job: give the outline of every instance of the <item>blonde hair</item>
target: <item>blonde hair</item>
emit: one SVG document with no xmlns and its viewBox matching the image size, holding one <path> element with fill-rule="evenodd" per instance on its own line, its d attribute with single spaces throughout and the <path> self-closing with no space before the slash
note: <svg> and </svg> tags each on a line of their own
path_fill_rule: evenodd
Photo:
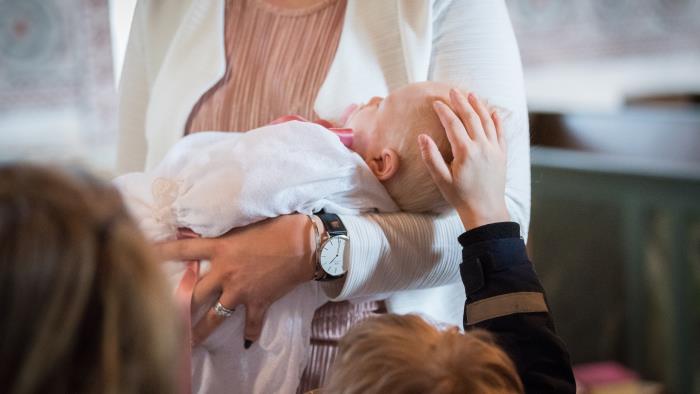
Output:
<svg viewBox="0 0 700 394">
<path fill-rule="evenodd" d="M 484 331 L 478 330 L 462 333 L 456 329 L 440 330 L 416 315 L 397 315 L 390 314 L 368 319 L 349 331 L 341 341 L 339 351 L 327 385 L 320 392 L 324 394 L 406 394 L 415 393 L 444 394 L 471 393 L 480 394 L 523 393 L 524 389 L 511 360 L 495 343 L 491 335 Z"/>
<path fill-rule="evenodd" d="M 83 173 L 70 173 L 28 165 L 0 166 L 0 310 L 3 314 L 0 334 L 0 391 L 14 394 L 43 392 L 100 393 L 174 392 L 178 357 L 179 329 L 164 278 L 139 230 L 128 216 L 116 190 Z"/>
<path fill-rule="evenodd" d="M 451 148 L 444 129 L 433 108 L 433 101 L 442 100 L 449 104 L 447 97 L 450 86 L 433 82 L 424 82 L 420 84 L 426 90 L 426 94 L 417 100 L 402 103 L 406 115 L 392 122 L 392 131 L 388 132 L 392 146 L 399 155 L 400 163 L 397 173 L 390 179 L 384 182 L 384 186 L 402 211 L 419 213 L 424 212 L 441 213 L 450 207 L 432 179 L 422 160 L 418 143 L 418 135 L 427 134 L 434 140 L 442 156 L 449 164 L 452 160 Z"/>
</svg>

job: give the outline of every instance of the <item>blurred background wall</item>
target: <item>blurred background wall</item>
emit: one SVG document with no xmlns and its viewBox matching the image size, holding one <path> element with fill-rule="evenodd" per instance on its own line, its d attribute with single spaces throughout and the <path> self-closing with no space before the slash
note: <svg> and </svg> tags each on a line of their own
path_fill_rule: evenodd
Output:
<svg viewBox="0 0 700 394">
<path fill-rule="evenodd" d="M 700 170 L 700 0 L 507 0 L 522 53 L 527 94 L 531 113 L 533 198 L 530 249 L 549 292 L 558 327 L 570 347 L 574 363 L 615 360 L 633 368 L 646 379 L 662 381 L 672 393 L 700 393 Z M 135 0 L 0 0 L 0 161 L 26 158 L 80 162 L 109 175 L 114 163 L 116 134 L 116 89 Z"/>
<path fill-rule="evenodd" d="M 700 88 L 700 39 L 700 22 L 700 2 L 695 0 L 509 0 L 508 4 L 520 46 L 525 70 L 529 106 L 532 110 L 580 111 L 584 110 L 611 111 L 619 109 L 628 97 L 640 95 L 698 92 Z"/>
<path fill-rule="evenodd" d="M 102 0 L 0 0 L 0 159 L 31 158 L 56 158 L 89 162 L 93 167 L 108 168 L 112 167 L 115 136 L 115 91 L 108 3 Z"/>
</svg>

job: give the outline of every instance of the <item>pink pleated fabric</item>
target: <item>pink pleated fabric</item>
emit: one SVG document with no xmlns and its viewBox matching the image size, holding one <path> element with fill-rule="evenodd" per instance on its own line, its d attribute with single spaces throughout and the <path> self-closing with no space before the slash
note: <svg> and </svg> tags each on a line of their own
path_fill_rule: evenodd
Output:
<svg viewBox="0 0 700 394">
<path fill-rule="evenodd" d="M 321 0 L 310 8 L 287 10 L 270 5 L 261 0 L 230 0 L 226 2 L 225 39 L 227 66 L 224 77 L 201 98 L 192 111 L 186 129 L 187 133 L 210 130 L 225 131 L 244 131 L 262 126 L 283 115 L 296 114 L 308 119 L 316 119 L 313 109 L 314 101 L 327 73 L 336 51 L 341 31 L 346 5 L 346 0 Z"/>
<path fill-rule="evenodd" d="M 228 0 L 226 4 L 225 25 L 225 38 L 227 65 L 224 77 L 200 98 L 191 113 L 186 126 L 185 134 L 201 131 L 245 131 L 265 125 L 282 116 L 293 114 L 312 120 L 318 119 L 313 109 L 314 102 L 335 54 L 340 36 L 346 7 L 346 0 L 321 0 L 310 8 L 289 10 L 269 5 L 262 0 Z M 306 368 L 298 391 L 302 393 L 321 386 L 337 352 L 338 341 L 351 326 L 373 314 L 384 311 L 382 302 L 355 303 L 342 302 L 326 304 L 317 311 L 312 324 L 311 347 L 311 358 Z"/>
<path fill-rule="evenodd" d="M 330 368 L 338 352 L 338 342 L 352 326 L 374 315 L 386 312 L 383 300 L 353 304 L 348 302 L 328 303 L 317 310 L 312 324 L 311 335 L 311 354 L 309 363 L 304 371 L 297 393 L 304 393 L 322 386 L 326 380 Z"/>
</svg>

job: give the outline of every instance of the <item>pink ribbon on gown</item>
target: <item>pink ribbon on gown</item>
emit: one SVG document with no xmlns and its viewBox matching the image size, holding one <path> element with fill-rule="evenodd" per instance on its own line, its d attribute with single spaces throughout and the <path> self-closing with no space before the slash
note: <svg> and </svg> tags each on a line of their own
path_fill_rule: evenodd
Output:
<svg viewBox="0 0 700 394">
<path fill-rule="evenodd" d="M 337 127 L 329 121 L 324 119 L 319 119 L 312 122 L 298 115 L 286 115 L 276 119 L 269 123 L 271 125 L 297 120 L 298 121 L 314 123 L 324 127 L 338 136 L 340 140 L 347 148 L 351 149 L 353 138 L 353 131 L 351 128 Z M 354 106 L 350 106 L 346 112 L 350 109 L 354 109 Z"/>
</svg>

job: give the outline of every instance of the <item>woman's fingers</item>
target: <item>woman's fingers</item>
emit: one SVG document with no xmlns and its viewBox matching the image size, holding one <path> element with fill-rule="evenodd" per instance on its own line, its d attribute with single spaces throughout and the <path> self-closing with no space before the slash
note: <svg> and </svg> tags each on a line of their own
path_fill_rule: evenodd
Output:
<svg viewBox="0 0 700 394">
<path fill-rule="evenodd" d="M 260 305 L 252 304 L 250 305 L 246 305 L 246 314 L 244 336 L 244 346 L 246 349 L 259 339 L 262 330 L 265 314 L 267 310 L 267 305 Z"/>
<path fill-rule="evenodd" d="M 467 133 L 464 125 L 460 119 L 449 106 L 441 101 L 434 101 L 434 109 L 441 123 L 445 129 L 447 137 L 452 149 L 453 157 L 459 157 L 459 153 L 465 150 L 470 142 L 470 139 Z"/>
<path fill-rule="evenodd" d="M 211 300 L 222 291 L 221 284 L 221 278 L 216 275 L 212 272 L 209 272 L 199 279 L 194 288 L 192 298 L 191 306 L 192 311 L 196 311 L 206 304 L 211 304 Z"/>
<path fill-rule="evenodd" d="M 473 140 L 477 140 L 484 137 L 484 131 L 482 126 L 480 117 L 472 106 L 467 100 L 463 94 L 455 89 L 451 89 L 450 92 L 451 105 L 457 115 L 463 124 L 465 126 L 469 136 Z"/>
<path fill-rule="evenodd" d="M 468 95 L 468 100 L 470 105 L 474 109 L 477 114 L 479 118 L 481 123 L 482 129 L 487 138 L 492 141 L 496 141 L 496 132 L 493 120 L 489 111 L 486 107 L 481 100 L 479 100 L 473 92 Z"/>
<path fill-rule="evenodd" d="M 193 346 L 197 346 L 207 338 L 218 326 L 222 324 L 226 317 L 220 316 L 216 314 L 212 307 L 206 313 L 202 319 L 200 319 L 192 329 L 192 338 Z"/>
<path fill-rule="evenodd" d="M 157 254 L 163 261 L 182 261 L 193 260 L 210 259 L 213 250 L 214 244 L 213 240 L 204 238 L 197 238 L 193 239 L 185 239 L 168 241 L 154 245 Z"/>
<path fill-rule="evenodd" d="M 232 309 L 244 304 L 250 311 L 245 335 L 248 340 L 255 340 L 259 338 L 262 321 L 267 306 L 288 293 L 300 284 L 308 281 L 310 267 L 308 262 L 314 250 L 309 240 L 313 235 L 307 216 L 299 214 L 293 214 L 267 220 L 232 231 L 216 239 L 211 239 L 213 245 L 204 247 L 205 253 L 209 248 L 212 255 L 210 259 L 212 270 L 202 277 L 193 294 L 195 306 L 201 306 L 209 308 L 202 319 L 193 326 L 193 343 L 200 343 L 216 329 L 225 320 L 211 309 L 217 301 L 227 308 Z M 215 295 L 220 291 L 224 292 L 219 296 Z M 193 257 L 192 253 L 185 256 Z"/>
<path fill-rule="evenodd" d="M 206 313 L 203 318 L 198 321 L 192 330 L 192 340 L 194 345 L 198 345 L 203 341 L 223 323 L 228 317 L 219 315 L 215 310 L 213 305 Z M 213 304 L 220 303 L 224 308 L 234 311 L 240 303 L 236 294 L 224 292 Z"/>
<path fill-rule="evenodd" d="M 423 161 L 427 168 L 429 173 L 434 181 L 442 191 L 444 185 L 451 183 L 451 174 L 446 162 L 440 153 L 438 148 L 433 140 L 428 135 L 420 134 L 418 140 L 421 154 Z"/>
</svg>

